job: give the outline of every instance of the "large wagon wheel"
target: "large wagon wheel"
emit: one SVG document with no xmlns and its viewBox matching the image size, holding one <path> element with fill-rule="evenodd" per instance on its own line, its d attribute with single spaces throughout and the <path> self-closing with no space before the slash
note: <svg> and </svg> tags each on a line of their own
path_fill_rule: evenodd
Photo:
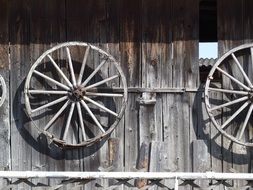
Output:
<svg viewBox="0 0 253 190">
<path fill-rule="evenodd" d="M 0 108 L 2 106 L 6 98 L 6 95 L 7 91 L 5 82 L 3 77 L 0 75 Z"/>
<path fill-rule="evenodd" d="M 125 77 L 120 67 L 114 58 L 104 51 L 90 44 L 79 42 L 68 42 L 56 46 L 43 53 L 32 66 L 28 74 L 25 84 L 24 92 L 25 96 L 25 104 L 27 113 L 34 123 L 38 130 L 52 139 L 56 144 L 64 146 L 87 146 L 103 139 L 109 135 L 117 125 L 124 114 L 127 98 L 127 89 Z M 103 124 L 101 120 L 102 115 L 106 115 L 108 120 L 107 125 Z M 44 125 L 36 124 L 36 118 L 43 118 Z M 80 61 L 75 62 L 78 53 Z M 47 113 L 52 113 L 50 118 Z M 69 136 L 72 140 L 68 142 Z M 42 104 L 37 103 L 38 99 Z"/>
<path fill-rule="evenodd" d="M 252 115 L 253 109 L 253 44 L 245 44 L 237 47 L 229 51 L 219 58 L 211 70 L 208 76 L 205 87 L 205 101 L 207 112 L 212 122 L 221 133 L 233 141 L 242 145 L 253 147 Z"/>
</svg>

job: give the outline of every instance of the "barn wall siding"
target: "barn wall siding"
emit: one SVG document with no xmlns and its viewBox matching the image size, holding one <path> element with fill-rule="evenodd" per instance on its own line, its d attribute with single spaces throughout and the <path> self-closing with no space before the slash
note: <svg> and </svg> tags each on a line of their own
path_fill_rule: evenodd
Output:
<svg viewBox="0 0 253 190">
<path fill-rule="evenodd" d="M 221 136 L 210 121 L 205 110 L 202 90 L 203 86 L 199 81 L 198 48 L 198 6 L 199 0 L 87 0 L 83 1 L 75 0 L 35 0 L 0 0 L 0 73 L 6 80 L 9 95 L 0 111 L 0 144 L 1 148 L 0 163 L 0 170 L 65 171 L 136 171 L 203 172 L 212 170 L 218 172 L 251 172 L 251 151 L 241 146 L 232 144 L 229 140 Z M 52 145 L 42 136 L 38 136 L 37 131 L 27 117 L 24 109 L 23 90 L 25 78 L 31 66 L 44 51 L 58 43 L 66 41 L 81 41 L 88 42 L 100 47 L 112 55 L 119 61 L 127 80 L 128 88 L 157 89 L 171 88 L 178 92 L 149 93 L 143 92 L 130 92 L 125 114 L 118 126 L 112 134 L 109 140 L 87 148 L 64 150 Z M 252 41 L 252 0 L 218 0 L 218 29 L 219 55 L 240 44 Z M 33 180 L 33 182 L 54 185 L 61 181 L 52 178 L 51 180 Z M 140 100 L 151 97 L 157 101 L 152 105 L 140 104 Z M 85 185 L 85 189 L 95 189 L 95 181 Z M 18 186 L 27 189 L 33 189 L 29 184 L 22 183 Z M 140 187 L 147 182 L 140 180 L 135 182 Z M 104 185 L 110 185 L 107 180 L 97 181 Z M 230 183 L 236 187 L 241 186 L 241 182 Z M 5 180 L 0 180 L 0 187 L 8 182 Z M 46 123 L 46 119 L 35 124 L 42 125 Z M 80 52 L 75 52 L 75 57 L 81 57 Z M 173 188 L 173 182 L 164 182 Z M 94 56 L 94 61 L 99 62 L 99 57 Z M 64 189 L 69 189 L 74 185 L 67 185 Z M 180 189 L 192 189 L 189 185 Z M 179 90 L 186 88 L 185 93 Z M 128 189 L 120 186 L 118 189 Z M 215 98 L 220 95 L 214 93 Z M 223 188 L 221 184 L 217 189 Z"/>
</svg>

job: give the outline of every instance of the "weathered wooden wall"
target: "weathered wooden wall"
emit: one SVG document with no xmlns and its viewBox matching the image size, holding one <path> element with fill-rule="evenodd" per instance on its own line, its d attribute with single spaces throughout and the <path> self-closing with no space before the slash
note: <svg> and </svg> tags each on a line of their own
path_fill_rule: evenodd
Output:
<svg viewBox="0 0 253 190">
<path fill-rule="evenodd" d="M 0 111 L 0 170 L 66 171 L 174 171 L 203 172 L 207 171 L 228 172 L 251 172 L 251 152 L 243 146 L 231 145 L 230 141 L 220 135 L 208 119 L 204 106 L 201 90 L 196 92 L 203 87 L 199 82 L 198 49 L 198 0 L 84 0 L 35 0 L 0 0 L 0 74 L 5 77 L 9 91 L 9 97 Z M 53 146 L 49 147 L 44 146 L 43 139 L 34 139 L 32 135 L 37 133 L 27 118 L 24 112 L 23 97 L 22 91 L 25 78 L 31 66 L 40 54 L 57 43 L 74 40 L 89 42 L 100 47 L 114 56 L 120 63 L 126 77 L 130 93 L 125 115 L 109 140 L 99 145 L 83 149 L 71 150 L 62 150 Z M 253 4 L 250 0 L 218 0 L 218 28 L 219 50 L 220 55 L 232 47 L 252 40 L 253 26 L 252 12 Z M 133 87 L 145 89 L 172 89 L 172 92 L 160 92 L 151 95 L 156 97 L 156 103 L 152 105 L 139 104 L 138 99 L 148 97 L 144 92 L 133 92 Z M 47 184 L 56 184 L 57 180 L 45 180 L 40 182 Z M 33 189 L 29 184 L 20 184 L 26 189 Z M 94 183 L 86 185 L 87 189 L 94 189 Z M 0 186 L 8 182 L 2 179 Z M 140 187 L 146 181 L 138 181 Z M 189 185 L 181 189 L 191 189 Z M 107 184 L 106 179 L 102 183 Z"/>
</svg>

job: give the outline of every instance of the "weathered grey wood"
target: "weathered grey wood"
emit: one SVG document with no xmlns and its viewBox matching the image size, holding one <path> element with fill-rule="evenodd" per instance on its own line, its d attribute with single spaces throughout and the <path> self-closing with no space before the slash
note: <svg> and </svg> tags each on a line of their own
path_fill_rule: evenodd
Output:
<svg viewBox="0 0 253 190">
<path fill-rule="evenodd" d="M 159 144 L 165 141 L 164 149 L 167 159 L 163 158 L 164 171 L 190 171 L 195 170 L 197 165 L 193 159 L 197 156 L 192 149 L 191 144 L 196 138 L 204 140 L 197 152 L 201 152 L 201 147 L 208 146 L 208 160 L 211 156 L 212 171 L 220 171 L 229 171 L 232 166 L 238 172 L 247 171 L 250 160 L 246 149 L 236 145 L 229 149 L 230 142 L 223 138 L 209 121 L 203 108 L 201 96 L 195 97 L 195 92 L 186 92 L 181 88 L 185 87 L 195 89 L 199 87 L 198 80 L 197 42 L 198 34 L 198 1 L 190 0 L 170 0 L 158 2 L 151 0 L 93 1 L 66 1 L 66 5 L 59 1 L 37 1 L 24 0 L 20 1 L 10 1 L 10 17 L 11 23 L 8 28 L 3 21 L 6 9 L 0 2 L 0 21 L 0 31 L 10 29 L 10 58 L 11 78 L 10 99 L 12 112 L 11 123 L 12 169 L 22 170 L 51 171 L 69 170 L 80 171 L 97 171 L 100 166 L 110 170 L 110 165 L 114 165 L 113 171 L 134 171 L 141 168 L 138 164 L 138 155 L 142 154 L 142 142 L 154 140 Z M 23 113 L 21 105 L 22 101 L 20 84 L 25 77 L 32 63 L 45 49 L 58 42 L 71 40 L 86 41 L 99 46 L 110 53 L 119 60 L 130 87 L 144 87 L 151 91 L 153 87 L 157 89 L 161 87 L 175 87 L 174 91 L 156 94 L 156 101 L 154 105 L 138 105 L 137 100 L 143 93 L 130 93 L 126 114 L 112 135 L 114 140 L 99 145 L 85 149 L 62 151 L 57 149 L 44 147 L 39 143 L 35 145 L 26 131 L 19 132 L 25 122 L 29 133 L 37 135 Z M 243 42 L 252 40 L 252 21 L 251 10 L 252 4 L 251 0 L 239 1 L 223 1 L 218 1 L 219 13 L 219 39 L 220 55 L 231 48 Z M 8 40 L 3 39 L 1 32 L 0 39 L 0 52 L 5 52 L 5 57 L 0 53 L 0 66 L 5 65 L 0 69 L 4 74 L 9 65 L 3 60 L 7 60 Z M 76 48 L 73 55 L 80 61 L 84 52 Z M 92 60 L 101 60 L 94 54 L 92 58 L 88 58 L 91 67 Z M 102 71 L 104 76 L 115 71 L 106 69 Z M 153 169 L 159 166 L 153 157 L 152 165 Z M 94 189 L 95 181 L 90 185 L 86 185 L 86 189 Z M 219 93 L 214 93 L 214 97 L 223 100 Z M 110 149 L 115 156 L 106 157 Z M 7 156 L 0 157 L 5 166 Z M 50 179 L 49 184 L 55 184 L 57 180 Z M 41 120 L 38 124 L 43 126 L 46 122 Z M 3 126 L 7 126 L 6 120 L 2 120 Z M 100 121 L 107 122 L 104 118 L 100 117 Z M 207 165 L 211 164 L 205 159 Z M 176 96 L 173 92 L 179 92 Z M 1 117 L 7 117 L 4 113 Z M 145 157 L 149 154 L 145 151 Z M 224 188 L 221 186 L 214 189 Z M 4 127 L 4 131 L 9 128 Z M 236 187 L 240 184 L 236 182 Z M 65 189 L 73 186 L 69 185 Z M 153 148 L 153 156 L 155 152 Z M 193 161 L 193 169 L 191 165 Z"/>
<path fill-rule="evenodd" d="M 207 141 L 203 140 L 195 140 L 191 143 L 193 143 L 193 172 L 205 172 L 210 171 L 211 164 L 210 159 L 210 158 L 207 145 Z M 203 181 L 197 180 L 193 183 L 195 183 L 201 187 L 207 187 L 209 183 L 209 181 Z"/>
<path fill-rule="evenodd" d="M 0 108 L 0 144 L 1 148 L 0 161 L 0 170 L 5 171 L 11 170 L 11 162 L 10 147 L 11 149 L 10 140 L 10 119 L 9 121 L 10 116 L 9 97 L 9 71 L 7 70 L 0 69 L 0 75 L 4 78 L 5 82 L 7 85 L 7 95 L 5 100 L 3 104 Z M 5 179 L 0 179 L 0 185 L 1 187 L 6 185 L 7 184 L 7 180 Z M 4 53 L 4 52 L 0 51 L 0 56 L 5 54 Z"/>
<path fill-rule="evenodd" d="M 163 145 L 164 146 L 163 142 L 157 141 L 151 141 L 150 152 L 150 158 L 149 171 L 152 172 L 157 172 L 162 171 L 164 166 L 163 167 L 164 149 Z M 159 186 L 155 185 L 152 187 L 148 189 L 156 190 L 154 189 L 159 189 Z"/>
<path fill-rule="evenodd" d="M 232 48 L 239 45 L 243 43 L 243 39 L 244 31 L 242 26 L 238 28 L 238 24 L 239 25 L 243 26 L 244 23 L 243 18 L 244 13 L 243 11 L 244 7 L 244 3 L 241 1 L 237 1 L 229 2 L 225 0 L 218 2 L 218 24 L 219 28 L 218 32 L 219 46 L 219 55 L 220 55 Z M 226 151 L 223 151 L 223 173 L 232 169 L 238 172 L 243 171 L 248 171 L 247 161 L 247 154 L 246 150 L 242 150 L 240 146 L 230 143 L 232 142 L 225 138 L 223 140 L 223 146 Z M 240 71 L 236 68 L 232 66 L 233 73 L 237 76 Z M 232 134 L 236 127 L 236 124 L 232 124 L 228 130 L 230 129 Z M 227 80 L 223 79 L 223 84 L 225 87 L 230 85 Z M 233 185 L 237 187 L 241 185 L 239 181 L 235 181 Z M 231 116 L 234 110 L 230 111 L 225 109 L 223 110 L 230 114 L 227 117 Z M 237 157 L 238 153 L 244 157 Z M 222 98 L 226 101 L 226 96 Z M 222 117 L 227 120 L 226 116 Z M 246 155 L 246 161 L 244 159 Z"/>
<path fill-rule="evenodd" d="M 134 171 L 136 166 L 136 162 L 138 155 L 138 150 L 139 150 L 138 146 L 139 138 L 138 133 L 139 129 L 138 122 L 138 108 L 136 103 L 138 96 L 138 94 L 130 94 L 129 97 L 128 103 L 126 108 L 125 119 L 125 171 Z"/>
<path fill-rule="evenodd" d="M 208 134 L 206 130 L 206 133 L 209 137 L 210 135 L 210 147 L 211 165 L 211 170 L 214 171 L 221 172 L 223 171 L 222 164 L 222 140 L 223 137 L 222 136 L 211 121 L 208 116 L 204 105 L 204 101 L 202 101 L 203 118 L 205 118 L 204 120 L 206 124 L 205 125 L 207 128 L 208 130 Z M 212 91 L 211 96 L 213 99 L 218 101 L 222 99 L 222 94 L 217 92 L 213 92 Z M 223 189 L 223 185 L 219 185 L 219 186 L 214 187 L 214 189 Z M 222 85 L 219 83 L 214 84 L 218 86 Z M 223 120 L 220 117 L 218 121 L 220 122 Z M 212 181 L 212 183 L 217 183 L 214 181 Z M 220 113 L 216 113 L 217 116 Z"/>
<path fill-rule="evenodd" d="M 0 160 L 0 170 L 4 171 L 11 170 L 10 149 L 11 148 L 10 143 L 10 117 L 9 96 L 10 89 L 9 86 L 9 61 L 8 56 L 9 50 L 8 43 L 9 39 L 8 22 L 9 2 L 4 0 L 1 0 L 0 3 L 0 58 L 0 74 L 4 79 L 7 86 L 7 91 L 6 98 L 3 104 L 0 108 L 0 145 L 1 149 Z M 5 186 L 8 182 L 4 179 L 0 179 L 0 187 L 1 187 Z"/>
<path fill-rule="evenodd" d="M 31 3 L 30 28 L 30 42 L 31 62 L 28 66 L 30 67 L 42 53 L 54 45 L 56 41 L 63 41 L 65 36 L 61 31 L 64 27 L 64 23 L 60 16 L 64 9 L 64 5 L 59 5 L 59 1 L 52 2 L 48 1 L 37 1 L 37 3 Z M 50 153 L 52 157 L 56 153 L 48 151 L 47 145 L 38 143 L 44 141 L 39 141 L 40 137 L 38 132 L 31 123 L 32 135 L 34 139 L 38 140 L 37 145 L 39 149 L 33 148 L 32 151 L 32 170 L 37 171 L 60 170 L 61 166 L 63 168 L 62 161 L 58 161 L 50 158 Z M 39 120 L 34 121 L 39 127 L 43 128 L 52 116 L 50 113 L 49 115 Z M 58 184 L 60 180 L 55 179 L 46 180 L 40 181 L 33 180 L 34 183 L 38 183 L 49 184 L 53 185 Z M 47 100 L 47 95 L 36 101 L 43 101 L 43 98 Z M 53 58 L 58 59 L 54 54 Z M 53 75 L 48 71 L 49 76 Z M 47 41 L 47 43 L 42 43 L 43 41 Z M 44 87 L 45 83 L 40 86 Z M 27 68 L 27 73 L 29 70 Z M 54 130 L 56 128 L 51 128 Z"/>
<path fill-rule="evenodd" d="M 152 88 L 162 86 L 167 87 L 172 86 L 173 76 L 172 72 L 175 67 L 173 67 L 173 47 L 172 38 L 173 28 L 172 30 L 173 23 L 173 19 L 177 19 L 172 14 L 172 8 L 173 2 L 169 0 L 170 1 L 159 1 L 159 3 L 155 3 L 154 4 L 152 0 L 143 2 L 142 21 L 142 87 L 150 87 Z"/>
<path fill-rule="evenodd" d="M 189 87 L 194 87 L 198 86 L 199 77 L 198 70 L 198 18 L 199 11 L 198 6 L 199 2 L 194 0 L 186 0 L 178 1 L 174 0 L 172 6 L 173 12 L 172 16 L 173 20 L 173 53 L 173 87 L 180 87 L 184 86 Z M 191 9 L 188 8 L 191 7 Z"/>
<path fill-rule="evenodd" d="M 155 106 L 155 111 L 154 115 L 155 121 L 155 133 L 153 138 L 154 140 L 158 140 L 163 139 L 163 114 L 162 110 L 163 108 L 162 95 L 158 93 L 156 93 L 155 100 L 156 101 Z"/>
<path fill-rule="evenodd" d="M 23 87 L 22 83 L 26 75 L 29 68 L 30 62 L 30 47 L 29 49 L 30 36 L 28 35 L 30 31 L 29 24 L 30 26 L 30 14 L 31 2 L 26 0 L 17 2 L 15 1 L 10 1 L 10 21 L 9 25 L 10 41 L 10 80 L 15 82 L 10 83 L 11 121 L 11 153 L 12 157 L 11 162 L 12 166 L 12 170 L 32 170 L 31 165 L 32 167 L 32 151 L 30 134 L 32 130 L 30 125 L 27 121 L 26 117 L 23 111 L 22 99 L 22 95 Z M 31 189 L 29 185 L 23 184 L 19 186 L 20 188 Z"/>
<path fill-rule="evenodd" d="M 105 6 L 106 12 L 105 21 L 102 26 L 104 26 L 105 30 L 101 37 L 100 41 L 101 41 L 106 51 L 112 55 L 119 63 L 122 68 L 124 66 L 121 62 L 121 44 L 120 46 L 121 31 L 119 30 L 121 26 L 121 10 L 120 12 L 121 1 L 114 0 L 110 0 L 105 2 Z M 112 139 L 113 139 L 112 143 L 108 142 L 109 148 L 109 152 L 113 151 L 114 152 L 109 159 L 109 167 L 113 167 L 111 171 L 124 171 L 124 141 L 125 115 L 123 117 L 111 135 Z M 117 110 L 122 106 L 121 98 L 113 98 L 110 104 L 110 108 L 116 107 Z M 118 75 L 116 68 L 108 65 L 108 72 L 109 76 Z M 108 84 L 112 87 L 115 86 L 119 86 L 123 87 L 123 84 L 120 83 L 120 80 L 115 80 Z M 123 184 L 114 189 L 118 190 L 124 189 Z M 114 117 L 110 117 L 109 120 L 113 118 Z"/>
<path fill-rule="evenodd" d="M 177 148 L 177 137 L 178 139 L 177 130 L 177 125 L 175 125 L 174 120 L 177 119 L 173 116 L 178 114 L 176 109 L 177 109 L 176 105 L 174 101 L 174 95 L 172 94 L 164 94 L 163 97 L 163 131 L 164 137 L 163 135 L 164 142 L 165 142 L 170 146 L 166 146 L 165 151 L 168 152 L 168 157 L 166 167 L 167 171 L 173 172 L 178 171 L 178 160 L 176 154 Z"/>
<path fill-rule="evenodd" d="M 67 0 L 66 2 L 64 14 L 66 14 L 66 41 L 78 41 L 91 42 L 94 38 L 91 33 L 88 32 L 89 22 L 92 22 L 89 15 L 90 11 L 88 10 L 92 9 L 92 1 L 80 2 L 78 3 Z M 92 171 L 91 167 L 99 167 L 95 164 L 91 165 L 91 159 L 86 155 L 90 155 L 96 164 L 98 161 L 97 154 L 92 154 L 91 148 L 82 148 L 77 151 L 70 150 L 66 153 L 66 157 L 69 153 L 70 160 L 63 162 L 68 168 L 70 170 L 72 160 L 71 159 L 71 153 L 73 157 L 74 151 L 78 156 L 75 162 L 79 162 L 73 170 L 88 171 Z M 76 74 L 79 72 L 82 61 L 85 53 L 85 49 L 80 47 L 75 47 L 70 49 L 71 51 L 71 57 L 73 57 L 74 69 Z M 93 67 L 93 65 L 90 65 L 91 59 L 89 55 L 86 63 L 86 67 Z M 89 184 L 85 185 L 85 188 L 90 189 L 94 186 L 94 181 Z M 92 146 L 93 148 L 97 150 L 97 146 Z M 80 7 L 84 7 L 81 12 Z M 72 186 L 67 186 L 70 188 Z M 68 137 L 71 138 L 73 137 Z"/>
<path fill-rule="evenodd" d="M 198 115 L 198 108 L 199 110 L 198 103 L 196 101 L 200 92 L 199 91 L 195 93 L 191 92 L 188 93 L 189 99 L 189 134 L 189 140 L 190 144 L 191 144 L 189 149 L 191 154 L 193 152 L 193 148 L 192 143 L 199 138 L 198 137 L 197 130 L 198 132 L 198 127 L 204 127 L 202 126 L 198 126 L 198 117 L 201 117 L 202 114 Z M 191 163 L 193 163 L 194 158 L 192 157 L 194 156 L 190 156 L 191 158 Z M 192 169 L 193 171 L 194 164 L 192 164 Z M 206 144 L 207 148 L 209 146 L 208 143 Z M 203 139 L 205 139 L 204 137 Z"/>
<path fill-rule="evenodd" d="M 128 86 L 134 87 L 141 85 L 141 54 L 141 17 L 140 13 L 141 9 L 141 0 L 135 1 L 137 0 L 122 0 L 120 3 L 120 14 L 119 12 L 120 20 L 120 44 L 121 58 L 120 60 L 123 71 L 127 79 Z"/>
<path fill-rule="evenodd" d="M 157 130 L 155 118 L 155 105 L 153 104 L 148 105 L 142 104 L 140 102 L 139 109 L 139 147 L 144 142 L 148 143 L 152 141 L 150 140 L 155 140 L 158 132 Z M 156 98 L 155 94 L 145 93 L 143 93 L 141 98 L 144 102 L 153 99 L 155 100 Z"/>
<path fill-rule="evenodd" d="M 107 157 L 109 164 L 108 162 L 108 167 L 109 171 L 122 171 L 122 159 L 121 146 L 121 142 L 119 138 L 111 138 L 109 139 L 108 140 L 108 153 Z M 117 182 L 116 180 L 112 180 L 108 182 L 107 182 L 109 187 Z M 122 185 L 114 189 L 123 189 L 123 185 Z"/>
<path fill-rule="evenodd" d="M 168 94 L 165 100 L 164 98 L 163 101 L 164 109 L 163 107 L 164 123 L 164 141 L 169 143 L 170 147 L 166 147 L 168 152 L 168 171 L 192 171 L 191 157 L 190 148 L 190 142 L 189 115 L 190 117 L 189 110 L 189 95 L 180 95 Z"/>
<path fill-rule="evenodd" d="M 142 9 L 141 14 L 144 15 L 140 18 L 142 18 L 141 22 L 142 22 L 141 28 L 142 36 L 142 44 L 141 48 L 142 54 L 141 53 L 142 61 L 141 67 L 142 69 L 142 82 L 141 86 L 146 87 L 153 88 L 157 86 L 160 86 L 161 78 L 161 72 L 160 49 L 160 38 L 160 20 L 158 21 L 163 12 L 164 11 L 160 9 L 163 7 L 163 2 L 158 3 L 154 3 L 154 0 L 147 0 L 142 2 Z"/>
<path fill-rule="evenodd" d="M 244 43 L 252 43 L 253 36 L 251 31 L 253 30 L 252 23 L 253 22 L 252 17 L 252 12 L 250 10 L 253 5 L 253 2 L 249 0 L 245 0 L 244 5 L 244 23 L 245 27 L 244 32 Z M 247 150 L 250 157 L 249 160 L 250 161 L 249 168 L 248 172 L 251 173 L 253 169 L 252 155 L 252 150 L 251 148 Z M 250 122 L 249 131 L 249 137 L 251 138 L 253 137 L 252 122 Z M 252 72 L 249 72 L 248 74 L 252 82 Z M 251 64 L 251 68 L 249 65 L 250 70 L 252 71 L 253 69 Z M 249 62 L 252 61 L 252 58 L 249 58 Z"/>
<path fill-rule="evenodd" d="M 138 156 L 136 168 L 139 171 L 147 172 L 149 168 L 150 158 L 149 160 L 150 156 L 149 158 L 150 150 L 150 144 L 148 143 L 143 142 L 141 145 Z M 135 182 L 136 187 L 141 188 L 145 186 L 145 184 L 146 186 L 148 181 L 144 179 L 137 179 Z"/>
</svg>

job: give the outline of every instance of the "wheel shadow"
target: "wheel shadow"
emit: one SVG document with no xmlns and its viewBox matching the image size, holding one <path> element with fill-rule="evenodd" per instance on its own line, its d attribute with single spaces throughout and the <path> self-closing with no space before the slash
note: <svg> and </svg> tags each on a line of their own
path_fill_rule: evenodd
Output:
<svg viewBox="0 0 253 190">
<path fill-rule="evenodd" d="M 198 110 L 192 110 L 193 112 L 196 111 L 198 114 L 197 119 L 193 117 L 194 127 L 195 132 L 197 139 L 204 140 L 208 149 L 209 154 L 213 157 L 222 161 L 223 162 L 231 163 L 232 168 L 232 164 L 243 165 L 248 164 L 249 170 L 251 172 L 251 160 L 250 160 L 252 153 L 252 148 L 242 146 L 235 143 L 230 140 L 219 132 L 212 123 L 210 118 L 208 117 L 207 112 L 204 105 L 204 94 L 203 90 L 205 85 L 202 84 L 199 89 L 195 97 L 194 102 L 193 108 Z M 223 117 L 231 116 L 231 112 L 227 112 L 215 117 L 215 119 L 220 119 Z M 245 151 L 234 151 L 238 150 L 238 146 L 240 150 L 247 150 Z"/>
</svg>

